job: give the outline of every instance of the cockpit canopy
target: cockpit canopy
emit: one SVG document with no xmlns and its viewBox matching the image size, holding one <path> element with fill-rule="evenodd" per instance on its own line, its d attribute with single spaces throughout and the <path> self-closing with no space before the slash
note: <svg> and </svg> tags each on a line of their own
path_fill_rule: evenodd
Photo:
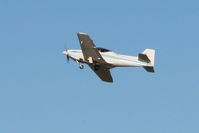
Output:
<svg viewBox="0 0 199 133">
<path fill-rule="evenodd" d="M 112 50 L 104 49 L 106 48 L 97 47 L 98 51 L 101 52 L 110 52 Z"/>
</svg>

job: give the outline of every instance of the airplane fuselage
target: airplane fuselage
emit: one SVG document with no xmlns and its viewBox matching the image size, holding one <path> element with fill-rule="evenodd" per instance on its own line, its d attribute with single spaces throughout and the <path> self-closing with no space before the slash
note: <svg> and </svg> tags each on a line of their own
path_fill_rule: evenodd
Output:
<svg viewBox="0 0 199 133">
<path fill-rule="evenodd" d="M 110 67 L 132 67 L 145 66 L 149 65 L 148 63 L 139 61 L 138 58 L 139 57 L 125 55 L 114 53 L 116 52 L 109 51 L 107 52 L 99 52 L 103 58 L 107 63 L 108 64 L 110 64 Z M 92 63 L 92 59 L 88 61 L 89 60 L 85 60 L 83 55 L 82 50 L 66 50 L 64 54 L 69 56 L 72 59 L 79 62 L 84 63 Z M 108 65 L 107 66 L 108 68 Z"/>
</svg>

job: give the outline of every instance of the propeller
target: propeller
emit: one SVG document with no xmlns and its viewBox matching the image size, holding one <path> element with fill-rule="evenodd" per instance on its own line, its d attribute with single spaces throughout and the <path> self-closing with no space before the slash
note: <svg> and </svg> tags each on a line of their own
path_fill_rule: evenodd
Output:
<svg viewBox="0 0 199 133">
<path fill-rule="evenodd" d="M 67 43 L 65 41 L 64 48 L 66 50 L 63 50 L 67 53 L 68 49 L 67 47 Z M 69 63 L 70 59 L 69 55 L 67 55 L 69 54 L 65 54 L 67 58 L 67 63 Z"/>
<path fill-rule="evenodd" d="M 69 63 L 70 58 L 67 54 L 67 63 Z"/>
</svg>

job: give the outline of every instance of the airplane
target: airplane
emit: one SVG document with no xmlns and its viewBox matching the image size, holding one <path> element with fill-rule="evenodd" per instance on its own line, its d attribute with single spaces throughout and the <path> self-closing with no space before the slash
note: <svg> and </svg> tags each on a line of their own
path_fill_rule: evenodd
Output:
<svg viewBox="0 0 199 133">
<path fill-rule="evenodd" d="M 64 50 L 63 53 L 67 58 L 67 60 L 71 59 L 75 61 L 79 64 L 79 68 L 82 69 L 84 68 L 84 63 L 88 65 L 97 75 L 102 81 L 109 82 L 113 82 L 113 79 L 111 75 L 110 69 L 117 67 L 142 67 L 148 72 L 154 73 L 155 52 L 155 50 L 153 49 L 146 49 L 141 53 L 138 54 L 138 56 L 132 56 L 120 54 L 114 52 L 110 50 L 104 48 L 96 47 L 96 46 L 93 41 L 87 33 L 79 32 L 77 34 L 79 41 L 81 49 L 82 50 L 73 50 L 75 49 L 68 50 Z"/>
</svg>

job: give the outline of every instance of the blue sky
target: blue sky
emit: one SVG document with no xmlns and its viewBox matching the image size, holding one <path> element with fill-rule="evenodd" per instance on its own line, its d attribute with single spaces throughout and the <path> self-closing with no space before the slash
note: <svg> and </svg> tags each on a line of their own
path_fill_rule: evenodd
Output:
<svg viewBox="0 0 199 133">
<path fill-rule="evenodd" d="M 0 133 L 41 133 L 45 132 L 52 133 L 56 132 L 63 133 L 69 132 L 72 133 L 130 133 L 134 132 L 139 133 L 185 133 L 190 132 L 195 133 L 199 133 L 199 87 L 198 83 L 199 65 L 198 59 L 199 39 L 199 0 L 141 0 L 137 1 L 127 0 L 120 1 L 108 0 L 86 0 L 82 1 L 74 0 L 59 0 L 55 1 L 37 0 L 20 0 L 16 1 L 0 0 L 0 7 L 0 115 Z M 88 33 L 93 39 L 97 46 L 108 48 L 120 53 L 132 55 L 136 55 L 146 48 L 153 48 L 157 51 L 155 68 L 157 73 L 153 74 L 145 72 L 143 68 L 118 68 L 111 70 L 114 80 L 114 84 L 108 84 L 100 81 L 96 75 L 86 66 L 84 70 L 80 70 L 75 62 L 66 63 L 66 59 L 62 54 L 64 47 L 73 48 L 79 48 L 76 33 L 80 31 Z"/>
</svg>

